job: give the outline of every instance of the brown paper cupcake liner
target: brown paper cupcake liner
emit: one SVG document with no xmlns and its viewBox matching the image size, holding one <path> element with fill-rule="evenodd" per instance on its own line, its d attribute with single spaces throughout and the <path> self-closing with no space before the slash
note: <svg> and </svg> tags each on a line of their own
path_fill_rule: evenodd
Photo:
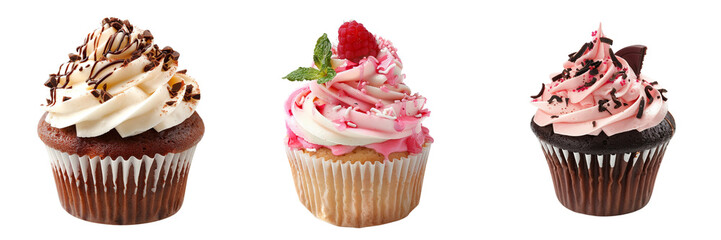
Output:
<svg viewBox="0 0 721 240">
<path fill-rule="evenodd" d="M 189 149 L 180 153 L 157 154 L 153 157 L 144 156 L 140 159 L 133 157 L 127 159 L 120 157 L 114 159 L 109 157 L 104 158 L 72 155 L 47 146 L 61 204 L 68 213 L 81 219 L 97 223 L 112 224 L 135 224 L 151 222 L 171 216 L 179 210 L 183 202 L 188 173 L 195 147 Z"/>
<path fill-rule="evenodd" d="M 624 152 L 608 154 L 589 154 L 562 149 L 544 141 L 540 142 L 549 166 L 557 197 L 564 206 L 573 211 L 590 215 L 605 216 L 619 215 L 639 210 L 649 202 L 659 168 L 667 146 L 668 141 L 652 148 L 634 152 Z"/>
<path fill-rule="evenodd" d="M 421 153 L 398 159 L 381 162 L 347 162 L 328 160 L 311 156 L 301 150 L 295 150 L 289 147 L 286 148 L 296 188 L 300 201 L 305 205 L 307 209 L 317 217 L 334 225 L 350 227 L 361 227 L 378 225 L 395 221 L 406 217 L 419 203 L 424 174 L 430 148 L 428 144 Z"/>
</svg>

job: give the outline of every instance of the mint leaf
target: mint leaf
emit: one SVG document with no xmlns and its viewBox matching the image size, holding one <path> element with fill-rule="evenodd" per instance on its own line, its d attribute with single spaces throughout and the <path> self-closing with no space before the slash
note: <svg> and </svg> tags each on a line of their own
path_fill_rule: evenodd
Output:
<svg viewBox="0 0 721 240">
<path fill-rule="evenodd" d="M 326 34 L 324 33 L 317 41 L 314 51 L 314 57 L 313 57 L 315 65 L 320 69 L 323 69 L 332 65 L 330 63 L 332 55 L 331 47 L 331 43 Z"/>
<path fill-rule="evenodd" d="M 320 77 L 317 81 L 318 84 L 322 84 L 326 83 L 330 81 L 335 77 L 336 73 L 331 67 L 326 74 L 325 76 Z"/>
<path fill-rule="evenodd" d="M 294 81 L 317 80 L 317 84 L 323 84 L 332 80 L 337 75 L 331 64 L 332 52 L 332 45 L 326 34 L 323 34 L 317 41 L 314 50 L 313 60 L 316 68 L 307 68 L 301 67 L 282 78 Z"/>
<path fill-rule="evenodd" d="M 284 77 L 283 78 L 283 79 L 287 79 L 291 81 L 298 81 L 313 80 L 321 78 L 321 73 L 318 69 L 312 68 L 307 68 L 299 67 L 298 69 L 290 73 Z"/>
</svg>

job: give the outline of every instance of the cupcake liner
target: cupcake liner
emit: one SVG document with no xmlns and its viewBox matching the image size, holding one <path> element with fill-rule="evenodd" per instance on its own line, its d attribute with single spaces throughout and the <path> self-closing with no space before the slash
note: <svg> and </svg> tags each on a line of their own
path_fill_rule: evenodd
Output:
<svg viewBox="0 0 721 240">
<path fill-rule="evenodd" d="M 657 173 L 666 149 L 668 141 L 654 147 L 634 152 L 623 152 L 607 154 L 590 154 L 579 152 L 575 152 L 563 149 L 541 140 L 540 142 L 549 166 L 558 199 L 565 207 L 576 212 L 592 215 L 603 216 L 619 215 L 632 212 L 642 208 L 649 202 L 654 185 Z"/>
<path fill-rule="evenodd" d="M 65 153 L 47 146 L 61 204 L 68 213 L 81 219 L 93 222 L 109 224 L 137 224 L 155 221 L 171 216 L 179 210 L 183 202 L 189 168 L 195 150 L 195 146 L 179 153 L 169 153 L 165 155 L 145 156 L 139 159 L 135 157 L 125 158 L 97 157 L 81 156 Z"/>
<path fill-rule="evenodd" d="M 286 147 L 287 153 L 299 199 L 316 217 L 338 226 L 355 227 L 373 226 L 395 221 L 404 218 L 418 205 L 421 193 L 422 184 L 430 146 L 426 144 L 421 153 L 398 159 L 380 162 L 348 162 L 329 160 L 314 157 L 302 151 Z"/>
</svg>

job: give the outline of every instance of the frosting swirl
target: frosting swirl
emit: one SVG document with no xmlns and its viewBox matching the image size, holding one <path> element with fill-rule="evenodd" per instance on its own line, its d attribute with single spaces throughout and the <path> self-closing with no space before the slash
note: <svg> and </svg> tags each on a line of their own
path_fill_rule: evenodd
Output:
<svg viewBox="0 0 721 240">
<path fill-rule="evenodd" d="M 655 82 L 651 83 L 644 75 L 637 76 L 626 60 L 615 55 L 611 48 L 612 40 L 605 37 L 600 26 L 598 30 L 593 33 L 593 40 L 582 47 L 580 51 L 569 55 L 570 59 L 563 64 L 564 71 L 552 77 L 552 82 L 544 85 L 541 93 L 537 96 L 533 96 L 532 104 L 538 108 L 533 121 L 540 126 L 552 125 L 555 133 L 569 136 L 596 135 L 603 131 L 607 136 L 633 130 L 642 131 L 660 123 L 668 112 L 665 98 Z"/>
<path fill-rule="evenodd" d="M 48 113 L 45 121 L 55 128 L 64 128 L 75 124 L 78 137 L 96 137 L 115 129 L 123 138 L 139 134 L 152 128 L 159 131 L 172 127 L 182 122 L 193 114 L 200 98 L 199 88 L 195 80 L 181 71 L 177 71 L 178 52 L 169 47 L 161 49 L 153 43 L 153 35 L 147 30 L 143 30 L 133 26 L 126 20 L 122 21 L 116 18 L 107 18 L 102 21 L 102 27 L 88 34 L 83 44 L 76 49 L 78 53 L 69 55 L 70 60 L 60 66 L 57 73 L 51 75 L 45 85 L 50 88 L 50 97 L 47 101 L 46 109 Z"/>
<path fill-rule="evenodd" d="M 346 59 L 339 59 L 334 46 L 331 63 L 337 74 L 330 82 L 324 84 L 310 83 L 291 94 L 285 105 L 287 115 L 286 124 L 289 136 L 289 146 L 296 148 L 311 148 L 328 147 L 336 156 L 352 151 L 355 147 L 362 146 L 373 149 L 387 157 L 390 153 L 407 151 L 411 153 L 420 153 L 425 142 L 432 142 L 427 129 L 421 126 L 421 121 L 431 113 L 423 107 L 427 99 L 417 94 L 411 94 L 410 88 L 403 83 L 405 76 L 402 72 L 403 65 L 391 42 L 377 37 L 380 49 L 378 56 L 370 56 L 361 60 L 357 64 Z"/>
</svg>

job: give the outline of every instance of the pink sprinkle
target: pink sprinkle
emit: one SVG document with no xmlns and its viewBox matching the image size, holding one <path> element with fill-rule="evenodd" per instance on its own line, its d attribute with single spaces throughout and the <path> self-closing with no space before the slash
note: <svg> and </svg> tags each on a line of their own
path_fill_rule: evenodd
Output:
<svg viewBox="0 0 721 240">
<path fill-rule="evenodd" d="M 597 33 L 597 31 L 593 31 L 592 33 L 592 37 L 595 37 Z"/>
</svg>

